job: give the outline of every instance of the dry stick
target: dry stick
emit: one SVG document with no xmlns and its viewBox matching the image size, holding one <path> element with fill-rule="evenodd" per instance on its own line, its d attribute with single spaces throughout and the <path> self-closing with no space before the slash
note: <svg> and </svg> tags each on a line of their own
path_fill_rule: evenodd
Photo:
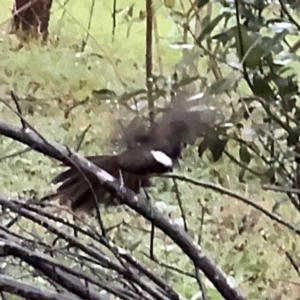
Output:
<svg viewBox="0 0 300 300">
<path fill-rule="evenodd" d="M 82 45 L 81 52 L 84 52 L 85 47 L 87 43 L 88 39 L 90 35 L 90 31 L 92 19 L 95 3 L 95 0 L 92 0 L 91 6 L 90 9 L 90 11 L 88 25 L 86 34 L 86 38 L 82 41 Z"/>
<path fill-rule="evenodd" d="M 47 219 L 55 221 L 56 223 L 60 223 L 71 228 L 75 233 L 75 231 L 85 235 L 93 239 L 94 239 L 106 247 L 112 252 L 119 261 L 122 266 L 127 270 L 129 271 L 129 269 L 125 264 L 119 257 L 125 257 L 128 262 L 127 256 L 122 256 L 120 253 L 124 252 L 120 248 L 116 246 L 110 241 L 108 242 L 103 236 L 99 235 L 97 231 L 85 222 L 83 222 L 85 226 L 88 226 L 90 230 L 89 231 L 82 229 L 82 227 L 77 226 L 76 223 L 71 223 L 64 219 L 60 217 L 53 216 L 53 215 L 44 211 L 44 210 L 37 206 L 30 206 L 27 204 L 23 204 L 18 201 L 10 200 L 13 201 L 16 205 L 21 205 L 29 211 L 36 213 L 41 216 L 46 217 Z M 52 243 L 52 247 L 54 247 L 56 242 L 61 238 L 57 237 Z M 70 213 L 73 215 L 73 219 L 78 218 L 74 213 Z M 76 239 L 78 237 L 74 235 Z"/>
<path fill-rule="evenodd" d="M 152 53 L 153 40 L 152 36 L 153 30 L 153 6 L 152 0 L 146 0 L 146 62 L 145 60 L 146 66 L 146 76 L 147 96 L 149 115 L 150 125 L 152 126 L 154 123 L 154 107 L 153 90 L 152 61 L 153 51 Z M 151 223 L 151 227 L 150 248 L 150 256 L 154 258 L 154 249 L 153 251 L 154 243 L 154 239 L 155 227 L 153 223 Z M 148 197 L 150 203 L 150 198 L 145 189 L 147 199 Z"/>
<path fill-rule="evenodd" d="M 292 231 L 298 235 L 300 235 L 300 229 L 289 223 L 281 219 L 281 218 L 265 209 L 259 205 L 250 200 L 250 199 L 236 193 L 219 185 L 199 180 L 194 180 L 194 179 L 179 175 L 173 174 L 167 174 L 163 175 L 157 175 L 157 177 L 171 178 L 183 181 L 199 186 L 210 189 L 221 194 L 223 194 L 231 197 L 241 201 L 250 206 L 258 210 L 264 214 L 272 220 L 277 222 Z"/>
<path fill-rule="evenodd" d="M 24 207 L 16 201 L 7 198 L 0 194 L 0 204 L 7 206 L 10 210 L 19 214 L 37 223 L 46 228 L 52 233 L 58 236 L 97 260 L 102 266 L 115 271 L 122 275 L 130 284 L 131 282 L 138 284 L 146 291 L 159 299 L 163 300 L 164 296 L 160 297 L 160 295 L 144 282 L 141 282 L 140 276 L 136 274 L 130 269 L 119 265 L 106 256 L 98 249 L 93 246 L 84 244 L 84 243 L 72 235 L 62 231 L 62 230 L 49 221 L 50 217 L 46 218 Z M 100 285 L 83 272 L 76 271 L 58 262 L 54 264 L 59 265 L 62 271 L 66 271 L 73 275 L 77 276 L 77 277 L 89 279 L 89 282 Z M 38 257 L 45 260 L 46 258 L 45 254 L 36 252 L 27 255 L 38 260 Z M 77 231 L 85 232 L 89 236 L 91 235 L 80 227 Z M 115 250 L 124 254 L 124 250 L 120 248 Z M 25 247 L 21 245 L 19 249 L 24 249 L 19 251 L 25 251 Z M 48 258 L 47 263 L 51 263 L 52 258 Z M 70 228 L 76 226 L 69 223 Z M 108 248 L 112 243 L 106 243 Z M 60 219 L 53 216 L 52 219 Z M 112 252 L 115 252 L 111 247 Z M 63 222 L 68 222 L 64 220 Z"/>
<path fill-rule="evenodd" d="M 46 216 L 51 219 L 51 215 L 46 214 L 41 212 L 40 210 L 39 213 L 39 214 L 43 214 L 42 215 Z M 77 231 L 78 227 L 74 228 L 76 227 L 72 228 L 76 231 Z M 24 207 L 27 206 L 25 203 Z M 58 219 L 55 220 L 58 221 Z M 73 216 L 74 218 L 74 215 Z"/>
<path fill-rule="evenodd" d="M 9 293 L 10 294 L 18 295 L 29 299 L 38 300 L 42 299 L 47 300 L 81 300 L 77 296 L 73 295 L 64 294 L 56 292 L 24 283 L 20 282 L 13 278 L 6 275 L 0 274 L 0 289 Z M 3 300 L 8 299 L 4 295 L 1 291 L 2 298 Z"/>
<path fill-rule="evenodd" d="M 160 287 L 165 293 L 169 294 L 172 298 L 176 299 L 177 295 L 167 282 L 166 282 L 161 278 L 157 276 L 142 265 L 134 258 L 131 256 L 127 254 L 122 254 L 121 252 L 120 256 L 124 257 L 129 263 L 137 269 L 148 277 Z"/>
<path fill-rule="evenodd" d="M 160 39 L 158 27 L 158 22 L 156 14 L 154 12 L 153 17 L 154 35 L 156 50 L 157 59 L 159 71 L 160 76 L 161 75 L 163 75 L 163 66 L 162 57 L 160 49 Z"/>
<path fill-rule="evenodd" d="M 28 152 L 32 151 L 33 150 L 29 147 L 24 148 L 26 149 L 20 150 L 19 150 L 11 154 L 5 155 L 7 156 L 0 157 L 0 162 L 1 162 L 7 159 L 17 157 L 15 156 L 19 156 Z"/>
<path fill-rule="evenodd" d="M 298 275 L 299 277 L 300 275 L 300 270 L 299 266 L 295 261 L 291 255 L 287 250 L 285 253 L 288 259 L 297 273 Z"/>
<path fill-rule="evenodd" d="M 153 259 L 151 256 L 144 252 L 143 255 L 147 257 L 149 259 L 153 261 L 159 265 L 159 266 L 173 271 L 177 273 L 194 279 L 196 278 L 195 275 L 189 272 L 184 271 L 181 269 L 165 263 L 163 262 L 161 262 L 156 258 Z"/>
<path fill-rule="evenodd" d="M 5 296 L 7 295 L 2 292 L 0 292 L 1 298 L 3 300 L 7 300 L 9 299 Z M 0 275 L 0 279 L 1 277 L 2 276 L 4 275 Z M 14 284 L 13 286 L 15 286 Z"/>
<path fill-rule="evenodd" d="M 209 300 L 209 298 L 207 294 L 207 290 L 205 285 L 202 280 L 201 275 L 199 271 L 195 265 L 195 274 L 197 281 L 198 284 L 201 291 L 203 300 Z M 201 244 L 201 242 L 203 229 L 204 221 L 205 209 L 202 205 L 201 216 L 201 224 L 199 233 L 199 237 L 198 242 L 200 246 Z"/>
<path fill-rule="evenodd" d="M 113 7 L 112 18 L 113 22 L 112 29 L 112 42 L 114 42 L 115 36 L 116 27 L 116 23 L 117 7 L 117 0 L 113 0 Z"/>
<path fill-rule="evenodd" d="M 155 260 L 154 251 L 154 246 L 155 230 L 155 226 L 152 222 L 151 224 L 150 239 L 150 257 L 154 260 Z M 146 189 L 147 188 L 143 188 L 145 195 L 146 198 L 149 202 L 150 204 L 151 198 L 149 194 Z"/>
<path fill-rule="evenodd" d="M 18 234 L 9 230 L 9 229 L 1 225 L 0 226 L 0 231 L 4 232 L 11 235 L 11 236 L 17 240 L 22 240 L 29 245 L 31 244 L 35 244 L 37 246 L 46 248 L 45 249 L 45 251 L 50 250 L 51 248 L 49 245 L 44 242 L 39 240 L 35 240 L 25 237 L 21 234 Z"/>
<path fill-rule="evenodd" d="M 205 300 L 210 300 L 210 299 L 207 294 L 207 290 L 201 278 L 201 275 L 198 268 L 195 265 L 195 271 L 196 279 L 202 295 L 202 299 Z"/>
<path fill-rule="evenodd" d="M 300 30 L 300 26 L 298 22 L 296 22 L 296 21 L 289 12 L 286 6 L 285 5 L 284 1 L 280 0 L 279 1 L 280 5 L 282 10 L 287 16 L 290 22 L 296 26 L 299 32 Z"/>
<path fill-rule="evenodd" d="M 19 98 L 12 90 L 11 92 L 11 97 L 13 100 L 16 106 L 18 113 L 22 116 L 23 116 L 22 109 L 21 111 L 20 102 L 19 104 L 20 100 Z M 23 118 L 20 119 L 23 129 L 25 130 L 26 128 L 26 123 Z"/>
<path fill-rule="evenodd" d="M 74 147 L 76 152 L 78 152 L 81 146 L 86 135 L 88 131 L 91 127 L 91 124 L 89 124 L 83 132 L 78 136 L 77 136 L 76 140 L 75 147 Z"/>
<path fill-rule="evenodd" d="M 269 190 L 282 193 L 287 193 L 300 194 L 300 189 L 293 188 L 281 186 L 269 185 L 266 184 L 262 185 L 262 187 L 264 190 Z"/>
<path fill-rule="evenodd" d="M 153 223 L 172 239 L 193 262 L 208 278 L 214 285 L 223 297 L 228 300 L 245 300 L 246 298 L 238 291 L 231 286 L 227 279 L 227 277 L 216 265 L 184 230 L 175 224 L 155 207 L 143 197 L 137 195 L 126 187 L 120 188 L 120 184 L 118 180 L 83 157 L 69 150 L 65 147 L 59 144 L 49 141 L 45 142 L 37 133 L 29 129 L 23 130 L 6 122 L 0 120 L 0 134 L 18 141 L 31 147 L 37 151 L 60 161 L 68 165 L 77 165 L 88 172 L 96 176 L 102 184 L 115 192 L 121 203 L 125 204 Z"/>
<path fill-rule="evenodd" d="M 200 205 L 202 209 L 201 208 L 201 213 L 200 224 L 199 233 L 198 244 L 201 245 L 202 241 L 203 230 L 204 224 L 204 220 L 205 214 L 207 210 L 207 209 L 200 201 Z"/>
<path fill-rule="evenodd" d="M 76 168 L 80 174 L 84 179 L 88 185 L 93 195 L 93 198 L 98 222 L 102 232 L 102 236 L 106 237 L 106 231 L 103 223 L 101 214 L 98 205 L 98 199 L 95 193 L 94 189 L 86 175 L 82 172 L 81 168 L 69 158 L 71 151 L 66 147 L 67 152 L 65 153 L 60 152 L 55 146 L 53 148 L 53 145 L 48 143 L 48 142 L 40 133 L 36 131 L 34 127 L 29 124 L 27 120 L 24 119 L 22 115 L 18 112 L 15 111 L 7 102 L 0 99 L 0 101 L 4 104 L 12 111 L 24 122 L 25 122 L 26 129 L 23 128 L 23 136 L 27 136 L 29 132 L 33 132 L 36 136 L 39 139 L 49 148 L 54 152 L 60 157 L 63 156 L 62 161 L 68 166 Z M 36 150 L 33 145 L 32 145 L 27 144 L 30 146 L 35 150 Z M 50 199 L 53 195 L 49 195 Z M 49 197 L 47 196 L 44 198 L 46 199 Z M 109 175 L 112 177 L 111 175 L 107 173 Z M 57 194 L 52 194 L 55 195 Z"/>
<path fill-rule="evenodd" d="M 152 91 L 153 89 L 152 63 L 152 46 L 153 42 L 152 38 L 153 28 L 153 13 L 152 0 L 146 0 L 146 12 L 147 16 L 146 21 L 146 76 L 147 96 L 149 113 L 149 117 L 151 125 L 151 127 L 154 122 L 154 103 Z"/>
<path fill-rule="evenodd" d="M 225 155 L 237 165 L 243 169 L 244 169 L 257 176 L 260 177 L 264 175 L 264 173 L 260 173 L 255 171 L 256 170 L 253 170 L 246 165 L 244 164 L 234 157 L 235 156 L 231 154 L 226 150 L 223 151 Z"/>
<path fill-rule="evenodd" d="M 30 266 L 46 277 L 48 281 L 53 281 L 57 283 L 62 287 L 72 293 L 73 298 L 75 295 L 80 297 L 79 299 L 100 300 L 104 300 L 104 297 L 97 291 L 93 289 L 86 289 L 80 280 L 74 276 L 64 271 L 58 266 L 46 263 L 38 257 L 36 256 L 36 252 L 27 254 L 22 247 L 16 248 L 12 248 L 11 244 L 3 243 L 5 248 L 6 254 L 14 257 L 18 257 L 22 261 L 26 262 Z M 31 297 L 28 299 L 46 299 L 43 297 Z M 103 285 L 106 287 L 108 285 Z M 75 299 L 78 299 L 77 296 Z M 125 300 L 129 300 L 128 298 Z"/>
<path fill-rule="evenodd" d="M 187 224 L 186 217 L 182 203 L 179 190 L 176 180 L 177 179 L 173 179 L 174 186 L 175 188 L 175 192 L 178 203 L 181 213 L 182 218 L 184 223 L 184 228 L 186 232 L 188 232 L 188 228 Z"/>
<path fill-rule="evenodd" d="M 78 136 L 77 136 L 75 148 L 75 151 L 78 152 L 84 139 L 86 135 L 86 134 L 91 127 L 91 124 L 89 124 L 83 132 Z M 74 229 L 74 236 L 77 237 L 78 237 L 78 233 L 76 229 Z M 76 222 L 76 218 L 73 214 L 73 221 Z M 81 264 L 81 267 L 83 267 L 83 264 Z M 78 252 L 76 248 L 75 251 L 77 251 Z M 94 5 L 93 3 L 92 5 Z"/>
<path fill-rule="evenodd" d="M 87 278 L 93 283 L 101 287 L 100 283 L 91 278 L 82 271 L 76 271 L 68 266 L 61 263 L 50 256 L 41 252 L 33 247 L 33 251 L 30 245 L 20 243 L 18 239 L 16 239 L 7 232 L 0 232 L 0 250 L 2 255 L 6 256 L 10 256 L 17 257 L 31 265 L 34 267 L 37 267 L 32 264 L 35 260 L 39 262 L 38 266 L 43 266 L 41 264 L 48 264 L 49 268 L 53 267 L 57 268 L 66 274 L 75 276 L 81 278 Z M 53 269 L 53 274 L 55 274 L 57 270 Z M 39 267 L 36 268 L 36 269 L 43 272 Z"/>
</svg>

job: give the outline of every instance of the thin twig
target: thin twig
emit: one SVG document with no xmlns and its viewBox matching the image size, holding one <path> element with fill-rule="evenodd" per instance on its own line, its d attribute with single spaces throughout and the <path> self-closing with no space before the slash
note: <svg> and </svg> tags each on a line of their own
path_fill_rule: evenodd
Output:
<svg viewBox="0 0 300 300">
<path fill-rule="evenodd" d="M 65 163 L 70 166 L 76 168 L 81 175 L 87 183 L 93 195 L 97 217 L 98 222 L 102 232 L 103 236 L 106 236 L 106 231 L 103 223 L 101 214 L 98 205 L 98 199 L 93 187 L 89 180 L 80 167 L 69 158 L 70 151 L 68 148 L 67 151 L 68 154 L 63 154 L 60 152 L 39 133 L 27 120 L 23 118 L 22 114 L 21 114 L 13 109 L 6 101 L 0 99 L 0 101 L 4 104 L 21 119 L 24 123 L 27 131 L 24 131 L 24 135 L 28 137 L 29 132 L 28 129 L 29 129 L 44 143 L 53 151 L 60 157 L 63 155 L 63 159 Z"/>
<path fill-rule="evenodd" d="M 152 222 L 168 236 L 175 243 L 179 246 L 182 250 L 207 277 L 212 282 L 223 297 L 228 300 L 245 300 L 246 298 L 236 289 L 230 285 L 225 274 L 219 268 L 206 254 L 184 230 L 175 224 L 143 197 L 138 196 L 129 189 L 125 187 L 121 187 L 119 181 L 103 170 L 99 168 L 89 161 L 59 144 L 50 141 L 46 141 L 38 135 L 32 130 L 25 131 L 4 121 L 0 120 L 0 134 L 8 137 L 33 147 L 37 151 L 69 165 L 76 165 L 98 178 L 101 184 L 113 190 L 120 201 L 136 211 L 147 219 Z M 15 211 L 29 218 L 38 219 L 38 223 L 60 237 L 64 237 L 67 235 L 59 228 L 57 228 L 49 223 L 46 218 L 40 219 L 36 213 L 31 213 L 24 209 L 15 206 L 14 202 L 10 201 L 6 201 L 0 197 L 0 204 L 4 205 L 10 209 Z M 68 234 L 68 240 L 73 244 L 77 245 L 81 250 L 85 249 L 99 257 L 100 253 L 93 248 L 85 246 L 77 239 Z M 125 273 L 128 279 L 128 269 Z M 130 278 L 135 275 L 130 272 Z M 46 273 L 50 276 L 54 273 Z M 149 286 L 144 287 L 147 291 Z"/>
<path fill-rule="evenodd" d="M 82 42 L 81 52 L 84 52 L 86 44 L 87 44 L 88 39 L 90 35 L 90 32 L 92 20 L 95 3 L 95 0 L 92 0 L 92 1 L 89 14 L 88 26 L 86 32 L 86 36 L 84 40 Z"/>
<path fill-rule="evenodd" d="M 13 100 L 16 106 L 17 112 L 18 110 L 19 115 L 23 116 L 22 109 L 21 111 L 20 102 L 19 104 L 20 100 L 19 98 L 13 91 L 9 92 L 11 93 L 11 97 Z M 23 118 L 20 118 L 21 123 L 24 130 L 26 129 L 26 123 Z"/>
<path fill-rule="evenodd" d="M 175 178 L 174 180 L 173 178 L 173 182 L 174 184 L 176 197 L 178 202 L 181 213 L 182 218 L 184 223 L 184 228 L 186 232 L 188 232 L 188 228 L 186 218 L 185 212 L 183 207 L 181 199 L 179 190 L 178 185 Z"/>
<path fill-rule="evenodd" d="M 280 224 L 292 231 L 298 235 L 300 235 L 300 229 L 296 227 L 288 222 L 281 219 L 281 218 L 265 209 L 253 201 L 246 197 L 240 195 L 235 192 L 225 188 L 219 185 L 211 183 L 198 180 L 195 180 L 184 176 L 173 174 L 166 174 L 164 175 L 157 175 L 157 177 L 161 177 L 175 179 L 190 183 L 199 186 L 210 189 L 221 194 L 223 194 L 231 197 L 241 201 L 246 204 L 258 210 L 272 220 L 275 221 Z"/>
<path fill-rule="evenodd" d="M 19 150 L 11 154 L 9 154 L 0 158 L 0 162 L 3 162 L 4 160 L 16 157 L 29 152 L 33 150 L 29 147 L 24 148 L 26 149 L 20 150 Z"/>
</svg>

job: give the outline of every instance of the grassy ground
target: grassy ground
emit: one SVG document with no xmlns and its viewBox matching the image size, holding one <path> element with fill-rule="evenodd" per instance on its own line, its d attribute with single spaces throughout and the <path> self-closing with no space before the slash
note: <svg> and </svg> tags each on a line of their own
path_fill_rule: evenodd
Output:
<svg viewBox="0 0 300 300">
<path fill-rule="evenodd" d="M 111 32 L 110 1 L 96 1 L 90 34 L 91 38 L 85 55 L 76 55 L 86 34 L 90 5 L 90 1 L 71 0 L 67 7 L 67 12 L 62 18 L 63 10 L 55 0 L 50 27 L 51 43 L 44 47 L 31 44 L 16 52 L 17 41 L 14 36 L 4 34 L 7 29 L 13 1 L 3 0 L 0 13 L 0 28 L 2 32 L 0 47 L 0 97 L 7 100 L 12 89 L 22 98 L 22 106 L 28 121 L 46 137 L 74 147 L 77 135 L 91 123 L 92 126 L 85 139 L 81 149 L 86 155 L 111 151 L 112 145 L 110 139 L 114 134 L 116 121 L 124 115 L 124 110 L 93 99 L 86 104 L 75 108 L 66 120 L 64 113 L 72 103 L 83 100 L 92 94 L 92 90 L 107 88 L 114 90 L 117 94 L 144 87 L 145 77 L 144 57 L 145 49 L 144 33 L 146 28 L 143 22 L 133 23 L 127 39 L 128 25 L 119 19 L 115 42 L 111 42 Z M 284 254 L 284 250 L 289 250 L 297 260 L 299 239 L 289 231 L 272 222 L 264 216 L 234 199 L 191 185 L 180 182 L 179 186 L 188 218 L 188 223 L 191 233 L 196 240 L 200 240 L 207 253 L 234 279 L 241 290 L 251 299 L 265 299 L 267 295 L 273 300 L 278 295 L 286 295 L 279 299 L 299 299 L 300 288 L 294 272 Z M 57 163 L 33 152 L 0 163 L 0 188 L 2 193 L 11 194 L 34 190 L 43 195 L 53 188 L 49 183 L 51 179 L 59 170 Z M 238 183 L 237 178 L 228 174 L 237 174 L 237 168 L 225 158 L 214 164 L 206 157 L 200 161 L 193 149 L 185 149 L 183 166 L 176 172 L 198 179 L 210 180 L 214 182 L 221 181 L 224 186 L 250 197 L 255 202 L 269 209 L 280 196 L 262 191 L 258 182 L 250 180 L 248 184 Z M 123 211 L 109 211 L 106 217 L 108 222 L 113 223 L 123 220 L 139 228 L 112 232 L 112 237 L 120 245 L 130 249 L 141 259 L 146 260 L 139 250 L 147 250 L 149 238 L 140 228 L 149 231 L 149 226 L 140 219 Z M 165 8 L 160 8 L 158 20 L 161 52 L 165 74 L 172 74 L 174 65 L 180 58 L 180 52 L 169 48 L 169 43 L 180 40 L 178 28 L 174 25 Z M 187 271 L 192 271 L 192 267 L 187 259 L 177 248 L 170 250 L 170 241 L 158 232 L 155 251 L 158 257 Z M 163 182 L 157 180 L 157 185 L 150 191 L 154 200 L 168 203 L 168 212 L 174 218 L 180 216 L 174 193 L 170 192 L 171 182 Z M 196 283 L 190 279 L 175 275 L 164 269 L 153 266 L 156 271 L 171 282 L 177 290 L 187 297 L 193 296 L 198 290 Z M 285 218 L 296 225 L 300 225 L 300 218 L 288 203 L 280 208 L 280 212 Z M 5 155 L 24 147 L 0 136 L 0 152 Z M 0 103 L 0 117 L 15 124 L 19 123 L 18 119 Z M 248 216 L 245 232 L 241 235 L 236 235 L 244 215 Z M 135 1 L 134 16 L 137 17 L 139 11 L 144 9 L 143 1 Z M 125 8 L 128 1 L 118 1 L 119 7 Z M 201 216 L 204 209 L 204 226 L 201 227 Z M 211 290 L 214 299 L 219 299 L 216 293 Z M 59 35 L 59 41 L 55 41 L 55 35 Z M 237 150 L 232 148 L 232 154 Z M 35 98 L 33 103 L 30 97 Z"/>
</svg>

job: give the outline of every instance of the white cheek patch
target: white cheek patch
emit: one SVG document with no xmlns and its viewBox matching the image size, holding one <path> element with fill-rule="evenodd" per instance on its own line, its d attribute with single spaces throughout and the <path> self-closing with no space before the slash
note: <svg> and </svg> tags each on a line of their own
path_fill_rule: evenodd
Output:
<svg viewBox="0 0 300 300">
<path fill-rule="evenodd" d="M 152 151 L 151 152 L 151 153 L 154 159 L 161 164 L 167 167 L 172 167 L 173 163 L 170 157 L 168 156 L 164 153 L 160 151 L 156 151 L 154 150 Z"/>
</svg>

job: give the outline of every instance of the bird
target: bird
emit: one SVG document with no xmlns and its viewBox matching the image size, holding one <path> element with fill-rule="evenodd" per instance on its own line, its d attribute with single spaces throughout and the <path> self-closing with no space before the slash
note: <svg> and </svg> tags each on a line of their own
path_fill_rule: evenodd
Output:
<svg viewBox="0 0 300 300">
<path fill-rule="evenodd" d="M 95 195 L 97 198 L 97 202 L 102 204 L 107 207 L 119 205 L 117 200 L 107 188 L 101 185 L 97 177 L 84 170 L 79 172 L 72 167 L 57 175 L 52 181 L 55 184 L 62 183 L 57 189 L 56 194 L 59 198 L 60 205 L 68 205 L 74 213 L 78 211 L 86 213 L 92 211 L 95 207 Z M 120 169 L 122 173 L 122 179 L 125 186 L 133 191 L 133 192 L 138 193 L 141 187 L 149 187 L 149 180 L 147 176 L 142 176 L 127 172 L 120 165 L 119 160 L 120 156 L 114 155 L 100 155 L 98 156 L 87 156 L 86 158 L 100 168 L 104 170 L 116 178 L 120 178 Z"/>
<path fill-rule="evenodd" d="M 124 131 L 124 139 L 127 144 L 127 149 L 119 154 L 111 155 L 87 156 L 86 158 L 93 163 L 113 176 L 121 180 L 126 187 L 137 193 L 143 188 L 150 186 L 150 177 L 156 174 L 162 174 L 173 170 L 180 157 L 183 143 L 193 143 L 207 124 L 207 120 L 196 111 L 190 111 L 186 109 L 175 107 L 167 110 L 158 122 L 154 123 L 152 127 L 148 130 L 141 122 Z M 79 172 L 74 167 L 70 167 L 65 171 L 57 175 L 51 182 L 61 185 L 56 189 L 62 206 L 68 204 L 73 212 L 80 211 L 88 213 L 95 208 L 95 203 L 104 204 L 104 206 L 115 206 L 120 204 L 114 193 L 100 183 L 97 177 L 83 170 Z M 97 198 L 97 202 L 95 202 L 95 194 Z"/>
</svg>

